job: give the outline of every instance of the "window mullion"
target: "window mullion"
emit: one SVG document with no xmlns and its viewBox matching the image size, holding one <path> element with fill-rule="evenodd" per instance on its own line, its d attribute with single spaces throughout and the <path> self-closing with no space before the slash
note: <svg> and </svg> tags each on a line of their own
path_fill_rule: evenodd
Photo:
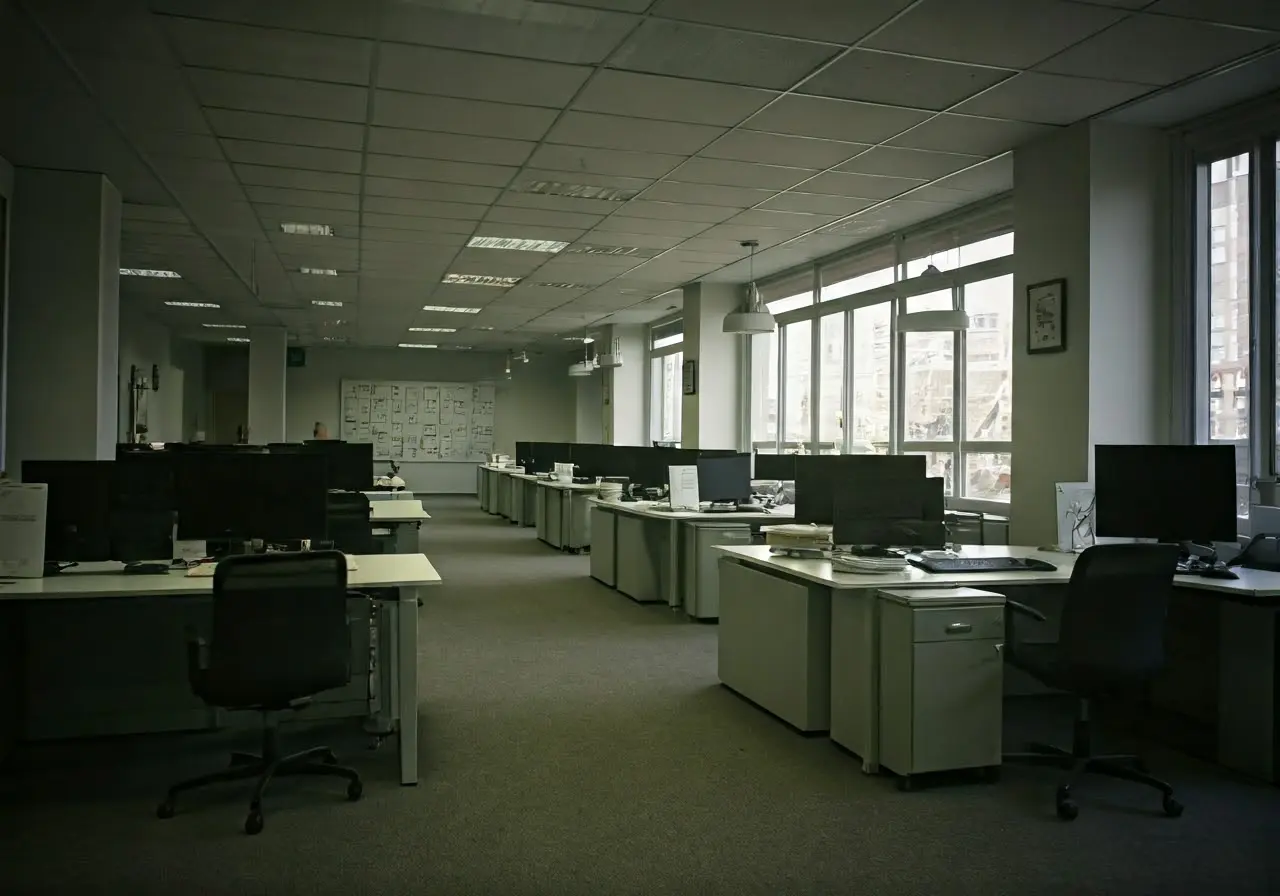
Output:
<svg viewBox="0 0 1280 896">
<path fill-rule="evenodd" d="M 1253 447 L 1253 474 L 1259 477 L 1273 477 L 1276 472 L 1276 381 L 1277 377 L 1276 282 L 1276 218 L 1277 206 L 1275 140 L 1269 137 L 1255 148 L 1251 178 L 1251 275 L 1253 279 L 1251 317 L 1254 322 L 1250 360 L 1251 443 Z"/>
</svg>

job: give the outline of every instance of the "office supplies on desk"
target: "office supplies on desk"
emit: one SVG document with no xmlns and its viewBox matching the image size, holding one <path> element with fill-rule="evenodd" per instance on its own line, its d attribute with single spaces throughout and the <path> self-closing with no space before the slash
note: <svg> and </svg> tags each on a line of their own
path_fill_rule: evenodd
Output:
<svg viewBox="0 0 1280 896">
<path fill-rule="evenodd" d="M 1081 482 L 1062 482 L 1055 485 L 1055 497 L 1057 517 L 1058 550 L 1065 552 L 1078 552 L 1094 543 L 1095 513 L 1095 493 L 1092 484 Z"/>
<path fill-rule="evenodd" d="M 910 555 L 907 560 L 911 565 L 930 573 L 974 573 L 997 572 L 1047 572 L 1056 570 L 1057 566 L 1037 558 L 991 557 L 966 557 L 936 558 L 923 555 Z"/>
</svg>

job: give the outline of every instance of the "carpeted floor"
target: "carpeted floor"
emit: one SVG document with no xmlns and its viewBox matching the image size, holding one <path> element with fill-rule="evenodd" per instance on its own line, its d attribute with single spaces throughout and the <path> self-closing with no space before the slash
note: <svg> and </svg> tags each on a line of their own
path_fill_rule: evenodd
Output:
<svg viewBox="0 0 1280 896">
<path fill-rule="evenodd" d="M 234 739 L 224 736 L 152 737 L 47 746 L 22 752 L 0 791 L 0 893 L 541 894 L 895 894 L 1280 893 L 1280 790 L 1236 780 L 1215 768 L 1167 753 L 1148 754 L 1156 771 L 1173 778 L 1188 812 L 1178 821 L 1161 817 L 1156 794 L 1118 782 L 1091 779 L 1080 792 L 1081 816 L 1072 825 L 1058 822 L 1051 807 L 1055 771 L 1012 768 L 998 785 L 962 783 L 901 795 L 889 780 L 862 776 L 857 762 L 820 738 L 804 738 L 718 686 L 715 673 L 716 627 L 691 624 L 664 608 L 638 606 L 587 577 L 588 558 L 562 555 L 538 543 L 533 533 L 485 515 L 468 499 L 428 499 L 432 521 L 422 543 L 448 584 L 427 594 L 421 613 L 422 783 L 414 789 L 396 785 L 394 744 L 373 753 L 352 726 L 298 732 L 286 746 L 326 739 L 366 776 L 365 799 L 347 804 L 338 785 L 323 781 L 281 780 L 268 794 L 266 831 L 253 839 L 240 832 L 248 794 L 239 784 L 188 798 L 173 821 L 156 821 L 152 809 L 168 781 L 218 766 Z M 1038 701 L 1010 706 L 1010 738 L 1026 727 L 1043 736 L 1046 711 L 1067 734 L 1065 717 Z"/>
</svg>

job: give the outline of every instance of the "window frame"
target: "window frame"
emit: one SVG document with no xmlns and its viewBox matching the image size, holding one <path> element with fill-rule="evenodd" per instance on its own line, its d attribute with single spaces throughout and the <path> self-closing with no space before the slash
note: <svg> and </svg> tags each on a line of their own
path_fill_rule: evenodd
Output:
<svg viewBox="0 0 1280 896">
<path fill-rule="evenodd" d="M 674 315 L 649 324 L 646 333 L 647 348 L 644 373 L 645 429 L 651 444 L 655 426 L 655 415 L 661 415 L 661 406 L 655 407 L 654 362 L 670 355 L 683 354 L 683 315 Z M 655 342 L 661 338 L 675 336 L 674 329 L 678 323 L 680 340 L 655 348 Z M 683 427 L 683 415 L 681 415 L 681 430 Z M 678 398 L 683 401 L 682 393 Z M 683 439 L 678 437 L 677 442 Z"/>
</svg>

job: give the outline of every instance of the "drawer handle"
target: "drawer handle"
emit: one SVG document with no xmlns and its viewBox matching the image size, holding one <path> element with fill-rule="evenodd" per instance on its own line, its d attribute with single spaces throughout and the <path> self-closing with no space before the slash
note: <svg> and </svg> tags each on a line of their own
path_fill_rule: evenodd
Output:
<svg viewBox="0 0 1280 896">
<path fill-rule="evenodd" d="M 972 625 L 968 623 L 958 623 L 952 623 L 946 626 L 945 630 L 947 634 L 957 634 L 972 632 Z"/>
</svg>

